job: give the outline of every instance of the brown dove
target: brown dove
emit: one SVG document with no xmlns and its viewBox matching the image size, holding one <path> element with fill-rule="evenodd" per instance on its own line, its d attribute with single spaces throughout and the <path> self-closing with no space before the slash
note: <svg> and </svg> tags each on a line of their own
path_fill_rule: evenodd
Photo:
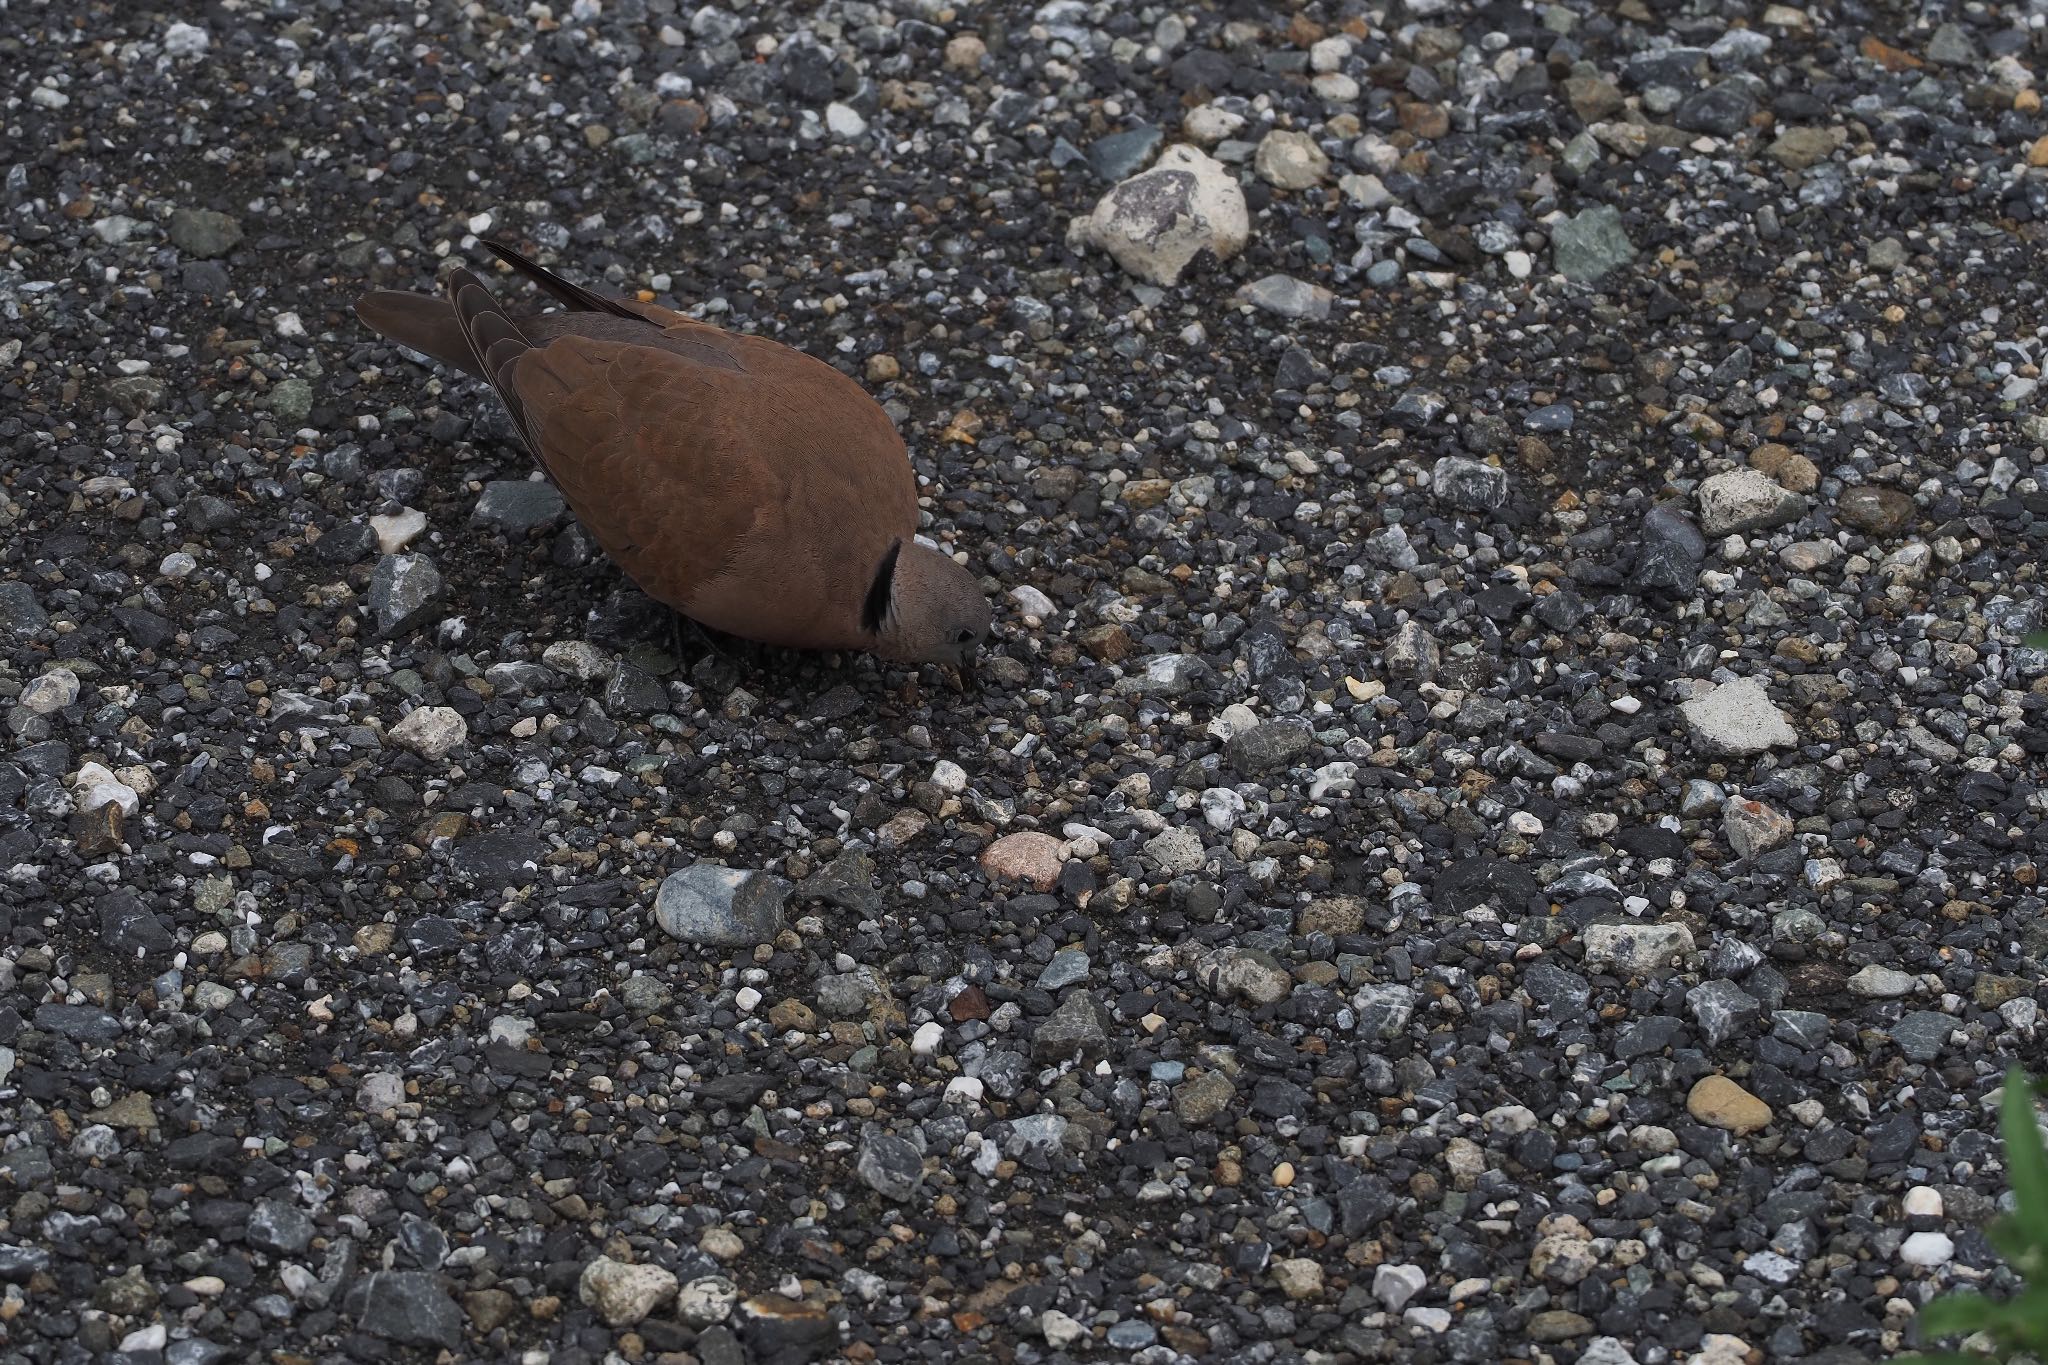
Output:
<svg viewBox="0 0 2048 1365">
<path fill-rule="evenodd" d="M 867 650 L 902 662 L 953 665 L 965 678 L 992 625 L 989 605 L 976 580 L 950 557 L 917 541 L 916 487 L 905 444 L 879 405 L 854 381 L 819 360 L 773 341 L 726 331 L 655 305 L 603 297 L 563 279 L 500 243 L 485 244 L 566 310 L 513 318 L 472 271 L 457 270 L 447 279 L 445 297 L 392 291 L 369 292 L 356 306 L 365 323 L 393 341 L 489 382 L 576 516 L 623 571 L 649 595 L 703 625 L 771 645 L 824 650 Z"/>
</svg>

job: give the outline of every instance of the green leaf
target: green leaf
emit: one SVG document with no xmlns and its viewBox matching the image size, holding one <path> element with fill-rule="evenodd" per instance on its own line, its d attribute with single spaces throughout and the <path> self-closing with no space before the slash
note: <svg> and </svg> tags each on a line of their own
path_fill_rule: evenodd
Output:
<svg viewBox="0 0 2048 1365">
<path fill-rule="evenodd" d="M 1907 1356 L 1893 1358 L 1889 1365 L 1985 1365 L 1995 1359 L 1989 1356 L 1952 1351 L 1918 1353 Z"/>
<path fill-rule="evenodd" d="M 2007 1070 L 2002 1106 L 2001 1124 L 2010 1181 L 2017 1203 L 2017 1220 L 2024 1234 L 2036 1246 L 2048 1241 L 2048 1144 L 2044 1144 L 2035 1113 L 2033 1085 L 2017 1063 Z"/>
<path fill-rule="evenodd" d="M 2030 648 L 2039 649 L 2048 649 L 2048 629 L 2038 629 L 2023 636 L 2023 643 Z"/>
<path fill-rule="evenodd" d="M 2006 1316 L 2006 1306 L 1977 1293 L 1964 1292 L 1945 1295 L 1930 1302 L 1918 1314 L 1920 1336 L 1927 1340 L 1970 1333 L 1994 1326 Z"/>
<path fill-rule="evenodd" d="M 1996 1219 L 1985 1227 L 1986 1236 L 1991 1243 L 2012 1266 L 2024 1275 L 2035 1260 L 2041 1259 L 2042 1251 L 2037 1239 L 2019 1218 L 2008 1216 Z"/>
</svg>

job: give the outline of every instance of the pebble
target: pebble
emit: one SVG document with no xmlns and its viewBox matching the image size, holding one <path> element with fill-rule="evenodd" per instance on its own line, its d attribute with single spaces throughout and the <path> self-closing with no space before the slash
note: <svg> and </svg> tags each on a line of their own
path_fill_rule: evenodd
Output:
<svg viewBox="0 0 2048 1365">
<path fill-rule="evenodd" d="M 1710 537 L 1769 529 L 1797 520 L 1805 512 L 1805 499 L 1754 469 L 1738 469 L 1711 476 L 1701 484 L 1698 495 L 1701 530 Z"/>
<path fill-rule="evenodd" d="M 179 250 L 191 256 L 206 259 L 227 256 L 243 238 L 243 229 L 234 217 L 214 210 L 180 207 L 172 211 L 167 228 L 168 237 Z"/>
<path fill-rule="evenodd" d="M 578 1281 L 578 1300 L 594 1309 L 607 1325 L 616 1328 L 629 1327 L 640 1323 L 675 1299 L 679 1288 L 677 1277 L 672 1271 L 657 1265 L 623 1263 L 601 1256 L 585 1265 Z"/>
<path fill-rule="evenodd" d="M 1929 1269 L 1946 1265 L 1953 1260 L 1956 1248 L 1952 1239 L 1946 1234 L 1936 1231 L 1923 1231 L 1910 1234 L 1899 1247 L 1898 1255 L 1902 1264 L 1918 1269 Z"/>
<path fill-rule="evenodd" d="M 1720 684 L 1682 704 L 1680 711 L 1693 740 L 1707 753 L 1744 757 L 1798 744 L 1798 736 L 1783 713 L 1770 699 L 1762 683 L 1751 677 Z"/>
<path fill-rule="evenodd" d="M 1633 260 L 1636 252 L 1622 221 L 1619 210 L 1611 205 L 1595 205 L 1551 225 L 1551 240 L 1555 269 L 1568 280 L 1577 283 L 1592 283 Z"/>
<path fill-rule="evenodd" d="M 1692 1117 L 1710 1126 L 1723 1129 L 1739 1137 L 1758 1131 L 1769 1125 L 1773 1117 L 1770 1106 L 1733 1081 L 1723 1076 L 1709 1075 L 1698 1081 L 1688 1094 L 1686 1106 Z"/>
<path fill-rule="evenodd" d="M 1335 296 L 1332 291 L 1286 275 L 1272 274 L 1244 286 L 1235 297 L 1237 302 L 1284 318 L 1321 320 L 1329 317 Z"/>
<path fill-rule="evenodd" d="M 1860 969 L 1847 979 L 1846 986 L 1852 994 L 1871 999 L 1895 999 L 1911 994 L 1917 985 L 1916 979 L 1910 974 L 1897 969 L 1877 964 L 1870 964 Z"/>
<path fill-rule="evenodd" d="M 672 938 L 695 945 L 719 948 L 740 948 L 773 941 L 782 928 L 784 907 L 794 887 L 786 880 L 765 873 L 698 862 L 665 877 L 655 898 L 654 914 L 658 926 Z"/>
<path fill-rule="evenodd" d="M 439 761 L 468 740 L 468 727 L 460 712 L 445 706 L 423 706 L 410 711 L 388 730 L 387 736 L 392 743 L 430 760 Z"/>
<path fill-rule="evenodd" d="M 1059 839 L 1036 830 L 1006 835 L 992 843 L 981 855 L 981 865 L 992 878 L 1025 881 L 1041 891 L 1050 890 L 1058 881 L 1062 865 L 1062 845 Z"/>
<path fill-rule="evenodd" d="M 1695 952 L 1693 936 L 1685 925 L 1676 923 L 1594 923 L 1581 932 L 1588 967 L 1610 967 L 1626 975 L 1641 976 L 1669 969 Z"/>
<path fill-rule="evenodd" d="M 1328 173 L 1329 161 L 1312 137 L 1302 133 L 1276 129 L 1267 133 L 1260 141 L 1254 159 L 1254 168 L 1259 177 L 1277 188 L 1293 191 L 1305 190 L 1319 184 Z"/>
<path fill-rule="evenodd" d="M 1153 285 L 1174 286 L 1199 254 L 1224 262 L 1242 250 L 1249 236 L 1247 209 L 1242 190 L 1222 165 L 1191 145 L 1169 146 L 1156 165 L 1108 190 L 1089 216 L 1075 221 L 1073 236 L 1078 243 L 1106 251 L 1124 270 Z"/>
</svg>

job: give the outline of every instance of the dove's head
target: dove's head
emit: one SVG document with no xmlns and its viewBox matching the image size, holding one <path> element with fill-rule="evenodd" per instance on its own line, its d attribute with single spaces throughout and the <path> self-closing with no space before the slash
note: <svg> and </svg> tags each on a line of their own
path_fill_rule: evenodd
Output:
<svg viewBox="0 0 2048 1365">
<path fill-rule="evenodd" d="M 903 662 L 939 664 L 959 669 L 964 677 L 971 675 L 975 657 L 991 633 L 992 611 L 979 583 L 969 572 L 944 553 L 908 539 L 895 548 L 878 573 L 869 595 L 865 617 L 876 638 L 875 651 L 884 657 Z"/>
</svg>

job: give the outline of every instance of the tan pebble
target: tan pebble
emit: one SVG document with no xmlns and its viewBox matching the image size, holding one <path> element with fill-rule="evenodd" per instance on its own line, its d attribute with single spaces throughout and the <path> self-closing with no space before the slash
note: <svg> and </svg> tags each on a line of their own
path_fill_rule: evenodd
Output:
<svg viewBox="0 0 2048 1365">
<path fill-rule="evenodd" d="M 1772 1120 L 1772 1111 L 1768 1105 L 1736 1083 L 1723 1076 L 1714 1075 L 1702 1078 L 1692 1089 L 1687 1098 L 1687 1111 L 1699 1121 L 1741 1136 L 1765 1128 Z"/>
</svg>

